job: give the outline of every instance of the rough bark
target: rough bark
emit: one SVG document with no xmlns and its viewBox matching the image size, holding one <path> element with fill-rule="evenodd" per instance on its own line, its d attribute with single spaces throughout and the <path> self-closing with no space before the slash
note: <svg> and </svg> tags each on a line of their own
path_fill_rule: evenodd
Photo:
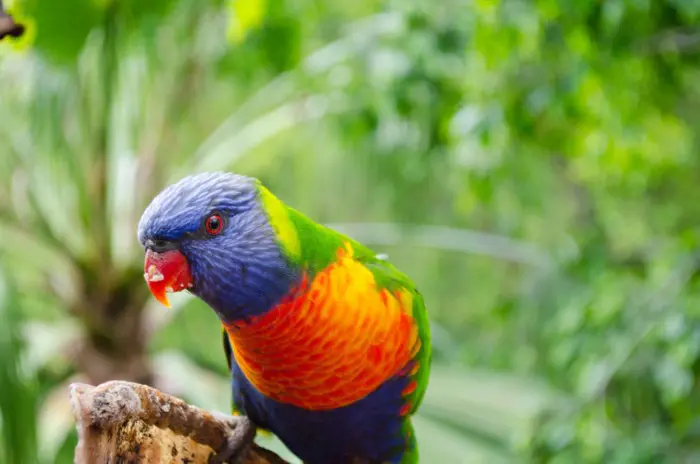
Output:
<svg viewBox="0 0 700 464">
<path fill-rule="evenodd" d="M 241 419 L 208 412 L 148 386 L 124 381 L 110 381 L 95 387 L 84 384 L 71 384 L 70 397 L 73 414 L 76 420 L 79 440 L 75 453 L 75 464 L 112 463 L 179 463 L 200 464 L 209 463 L 226 445 L 231 433 L 235 431 Z M 238 464 L 289 464 L 274 453 L 255 445 L 252 436 L 241 442 Z"/>
</svg>

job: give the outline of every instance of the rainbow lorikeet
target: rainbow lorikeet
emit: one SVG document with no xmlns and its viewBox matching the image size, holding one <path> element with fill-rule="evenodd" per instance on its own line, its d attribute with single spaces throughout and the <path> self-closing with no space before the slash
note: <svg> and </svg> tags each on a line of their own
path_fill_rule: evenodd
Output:
<svg viewBox="0 0 700 464">
<path fill-rule="evenodd" d="M 216 312 L 223 325 L 224 345 L 232 378 L 233 410 L 248 417 L 255 427 L 273 432 L 297 456 L 309 464 L 378 463 L 418 463 L 418 451 L 411 420 L 426 391 L 431 361 L 430 327 L 423 299 L 410 278 L 363 245 L 342 234 L 317 223 L 280 201 L 256 179 L 228 173 L 205 173 L 184 178 L 159 193 L 144 212 L 138 227 L 139 240 L 146 250 L 145 276 L 152 294 L 168 307 L 166 292 L 188 290 L 208 304 Z"/>
</svg>

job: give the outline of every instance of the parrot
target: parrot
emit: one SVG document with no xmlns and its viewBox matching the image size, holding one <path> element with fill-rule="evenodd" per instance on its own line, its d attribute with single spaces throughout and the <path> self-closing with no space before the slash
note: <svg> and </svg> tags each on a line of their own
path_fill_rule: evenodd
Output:
<svg viewBox="0 0 700 464">
<path fill-rule="evenodd" d="M 232 413 L 247 418 L 253 431 L 271 432 L 305 464 L 410 464 L 419 462 L 418 447 L 411 419 L 425 396 L 431 365 L 431 339 L 429 321 L 424 300 L 413 281 L 389 262 L 386 255 L 379 255 L 350 237 L 317 222 L 283 202 L 256 178 L 228 172 L 205 172 L 186 176 L 160 191 L 142 213 L 138 226 L 138 239 L 145 252 L 144 276 L 153 298 L 170 308 L 168 293 L 187 291 L 204 302 L 219 317 L 225 355 L 231 379 Z"/>
</svg>

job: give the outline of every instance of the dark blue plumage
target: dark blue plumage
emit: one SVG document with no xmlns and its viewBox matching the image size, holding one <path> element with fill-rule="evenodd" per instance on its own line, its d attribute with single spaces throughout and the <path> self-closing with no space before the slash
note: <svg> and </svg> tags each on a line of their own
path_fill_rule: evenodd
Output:
<svg viewBox="0 0 700 464">
<path fill-rule="evenodd" d="M 374 392 L 357 402 L 342 408 L 325 411 L 311 411 L 275 401 L 261 394 L 247 379 L 236 362 L 233 355 L 231 366 L 234 403 L 255 422 L 265 428 L 273 429 L 275 433 L 289 448 L 307 464 L 351 464 L 353 455 L 361 454 L 370 458 L 367 464 L 400 463 L 405 442 L 400 432 L 402 422 L 396 411 L 401 407 L 401 392 L 411 380 L 407 377 L 396 377 L 389 380 Z M 340 459 L 345 454 L 345 460 Z"/>
<path fill-rule="evenodd" d="M 260 203 L 254 179 L 229 173 L 206 173 L 185 178 L 163 190 L 146 209 L 139 223 L 138 239 L 143 245 L 148 240 L 163 240 L 177 242 L 179 249 L 188 260 L 192 274 L 193 286 L 190 290 L 213 308 L 224 323 L 243 319 L 263 313 L 276 304 L 297 282 L 298 274 L 289 264 L 279 248 L 272 228 Z M 202 232 L 203 220 L 217 211 L 227 223 L 222 235 L 209 237 Z"/>
</svg>

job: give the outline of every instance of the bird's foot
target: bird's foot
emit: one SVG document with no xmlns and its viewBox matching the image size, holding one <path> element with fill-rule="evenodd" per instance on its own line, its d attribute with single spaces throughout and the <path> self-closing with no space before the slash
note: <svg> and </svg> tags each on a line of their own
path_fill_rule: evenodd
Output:
<svg viewBox="0 0 700 464">
<path fill-rule="evenodd" d="M 256 432 L 256 426 L 247 416 L 238 416 L 234 417 L 216 413 L 216 417 L 229 425 L 228 435 L 224 446 L 217 454 L 210 458 L 209 464 L 237 463 L 246 451 L 255 438 Z"/>
</svg>

